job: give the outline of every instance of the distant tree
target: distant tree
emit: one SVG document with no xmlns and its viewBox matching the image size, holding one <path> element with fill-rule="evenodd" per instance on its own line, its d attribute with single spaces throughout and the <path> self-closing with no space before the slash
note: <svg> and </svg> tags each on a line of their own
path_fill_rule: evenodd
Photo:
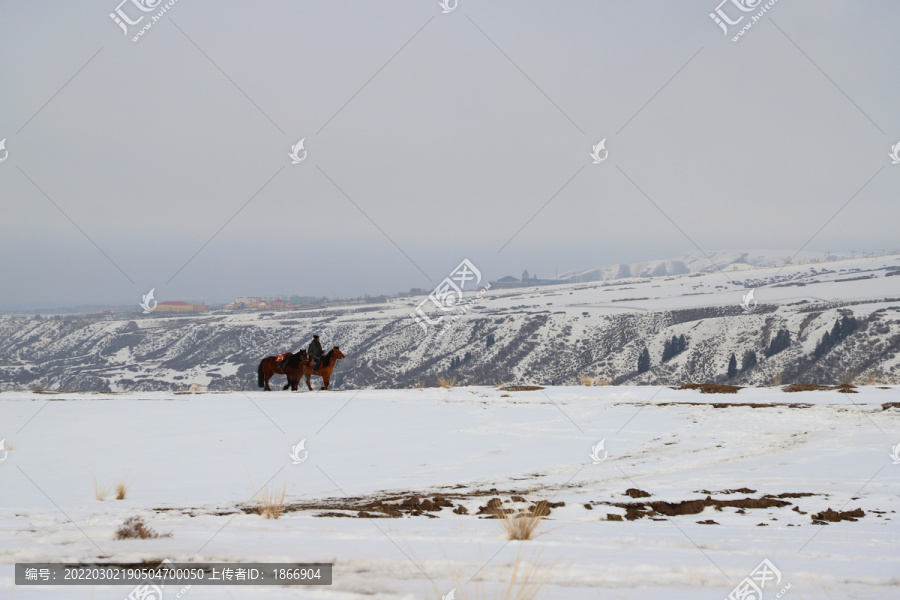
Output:
<svg viewBox="0 0 900 600">
<path fill-rule="evenodd" d="M 665 340 L 661 362 L 666 362 L 686 349 L 687 345 L 687 339 L 683 334 L 680 336 L 674 336 L 669 340 Z"/>
<path fill-rule="evenodd" d="M 786 329 L 781 329 L 771 341 L 769 346 L 765 352 L 765 356 L 770 357 L 786 349 L 790 346 L 790 332 Z"/>
<path fill-rule="evenodd" d="M 639 374 L 648 371 L 650 368 L 650 357 L 648 349 L 645 347 L 639 356 L 638 361 L 637 369 Z"/>
<path fill-rule="evenodd" d="M 745 371 L 750 368 L 757 365 L 757 356 L 755 351 L 751 350 L 747 350 L 744 354 L 742 359 L 742 363 L 741 370 Z"/>
<path fill-rule="evenodd" d="M 736 357 L 734 353 L 732 353 L 729 360 L 727 373 L 727 377 L 730 379 L 736 376 L 738 372 L 737 368 L 737 364 Z"/>
<path fill-rule="evenodd" d="M 858 322 L 856 318 L 845 314 L 842 318 L 836 319 L 835 323 L 830 332 L 826 331 L 816 346 L 813 353 L 814 359 L 819 359 L 834 347 L 856 331 L 858 327 Z"/>
</svg>

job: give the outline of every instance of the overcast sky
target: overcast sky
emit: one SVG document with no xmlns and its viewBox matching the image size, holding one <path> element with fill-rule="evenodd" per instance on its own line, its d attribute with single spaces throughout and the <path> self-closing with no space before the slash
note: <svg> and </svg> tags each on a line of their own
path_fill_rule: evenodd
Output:
<svg viewBox="0 0 900 600">
<path fill-rule="evenodd" d="M 527 270 L 540 276 L 618 262 L 672 257 L 696 250 L 767 248 L 812 250 L 897 250 L 899 168 L 887 155 L 900 138 L 900 53 L 897 49 L 900 4 L 890 0 L 864 2 L 778 0 L 736 43 L 729 38 L 756 12 L 741 12 L 730 0 L 720 8 L 732 19 L 746 15 L 726 36 L 710 17 L 718 0 L 618 2 L 597 0 L 565 2 L 459 0 L 455 11 L 444 14 L 437 0 L 257 2 L 179 0 L 134 43 L 130 39 L 162 6 L 144 14 L 129 0 L 120 8 L 131 20 L 146 16 L 126 34 L 110 17 L 119 0 L 82 2 L 5 2 L 0 5 L 0 133 L 10 154 L 0 165 L 0 310 L 89 304 L 134 304 L 153 286 L 158 300 L 228 301 L 238 295 L 293 294 L 356 296 L 435 286 L 465 257 L 491 279 Z M 588 153 L 604 137 L 609 159 L 595 165 Z M 307 159 L 293 165 L 287 153 L 303 137 Z"/>
</svg>

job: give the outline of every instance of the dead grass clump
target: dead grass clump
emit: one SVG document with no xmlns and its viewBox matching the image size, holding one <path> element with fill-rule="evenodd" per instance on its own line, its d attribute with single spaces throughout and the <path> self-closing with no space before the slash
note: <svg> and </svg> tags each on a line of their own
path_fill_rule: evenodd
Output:
<svg viewBox="0 0 900 600">
<path fill-rule="evenodd" d="M 582 385 L 587 386 L 593 386 L 596 379 L 592 376 L 587 375 L 583 373 L 580 377 L 581 383 Z"/>
<path fill-rule="evenodd" d="M 117 531 L 115 538 L 117 540 L 134 539 L 151 539 L 163 537 L 171 537 L 172 533 L 161 534 L 152 529 L 144 522 L 142 517 L 136 516 L 134 517 L 129 517 L 120 527 Z"/>
<path fill-rule="evenodd" d="M 455 385 L 457 380 L 456 376 L 448 377 L 438 376 L 438 382 L 442 388 L 447 389 L 452 389 Z"/>
<path fill-rule="evenodd" d="M 777 386 L 781 386 L 782 385 L 783 375 L 784 374 L 780 373 L 776 375 L 775 375 L 773 379 L 773 385 Z"/>
<path fill-rule="evenodd" d="M 690 389 L 693 390 L 698 390 L 702 393 L 707 394 L 726 394 L 724 393 L 734 394 L 744 387 L 724 384 L 714 384 L 710 383 L 696 384 L 683 384 L 671 389 L 680 390 Z"/>
<path fill-rule="evenodd" d="M 130 487 L 130 485 L 126 483 L 124 479 L 118 479 L 114 484 L 115 498 L 118 500 L 123 500 L 126 498 L 127 492 Z"/>
<path fill-rule="evenodd" d="M 95 475 L 93 482 L 93 487 L 96 500 L 101 501 L 105 501 L 107 497 L 112 490 L 113 486 L 111 485 L 100 485 Z"/>
<path fill-rule="evenodd" d="M 495 518 L 499 519 L 500 523 L 505 535 L 508 540 L 531 540 L 543 519 L 542 511 L 538 510 L 512 512 L 508 512 L 501 510 L 494 511 Z"/>
<path fill-rule="evenodd" d="M 541 386 L 529 385 L 507 385 L 499 388 L 500 391 L 535 391 L 545 389 Z"/>
<path fill-rule="evenodd" d="M 267 485 L 256 493 L 257 511 L 260 515 L 267 519 L 277 519 L 282 515 L 286 491 L 286 483 L 284 483 L 281 491 L 279 492 L 276 487 Z"/>
<path fill-rule="evenodd" d="M 609 384 L 609 380 L 605 377 L 601 377 L 595 380 L 595 385 L 600 386 L 608 386 Z"/>
</svg>

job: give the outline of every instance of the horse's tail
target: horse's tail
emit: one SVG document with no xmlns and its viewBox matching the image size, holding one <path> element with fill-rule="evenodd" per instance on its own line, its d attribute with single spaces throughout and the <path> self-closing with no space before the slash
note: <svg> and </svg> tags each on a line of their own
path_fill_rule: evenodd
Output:
<svg viewBox="0 0 900 600">
<path fill-rule="evenodd" d="M 260 362 L 258 369 L 258 387 L 263 388 L 264 386 L 264 373 L 263 368 L 264 360 Z"/>
</svg>

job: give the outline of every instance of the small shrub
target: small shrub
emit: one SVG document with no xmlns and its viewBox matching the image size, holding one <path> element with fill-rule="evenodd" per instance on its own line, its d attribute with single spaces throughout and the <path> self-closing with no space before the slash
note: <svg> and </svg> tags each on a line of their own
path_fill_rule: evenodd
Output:
<svg viewBox="0 0 900 600">
<path fill-rule="evenodd" d="M 137 516 L 135 517 L 130 517 L 117 529 L 115 540 L 136 539 L 151 539 L 163 537 L 171 537 L 173 533 L 160 534 L 146 525 L 142 517 Z"/>
<path fill-rule="evenodd" d="M 595 381 L 594 377 L 588 375 L 582 374 L 580 377 L 581 383 L 582 385 L 587 386 L 593 386 Z"/>
</svg>

